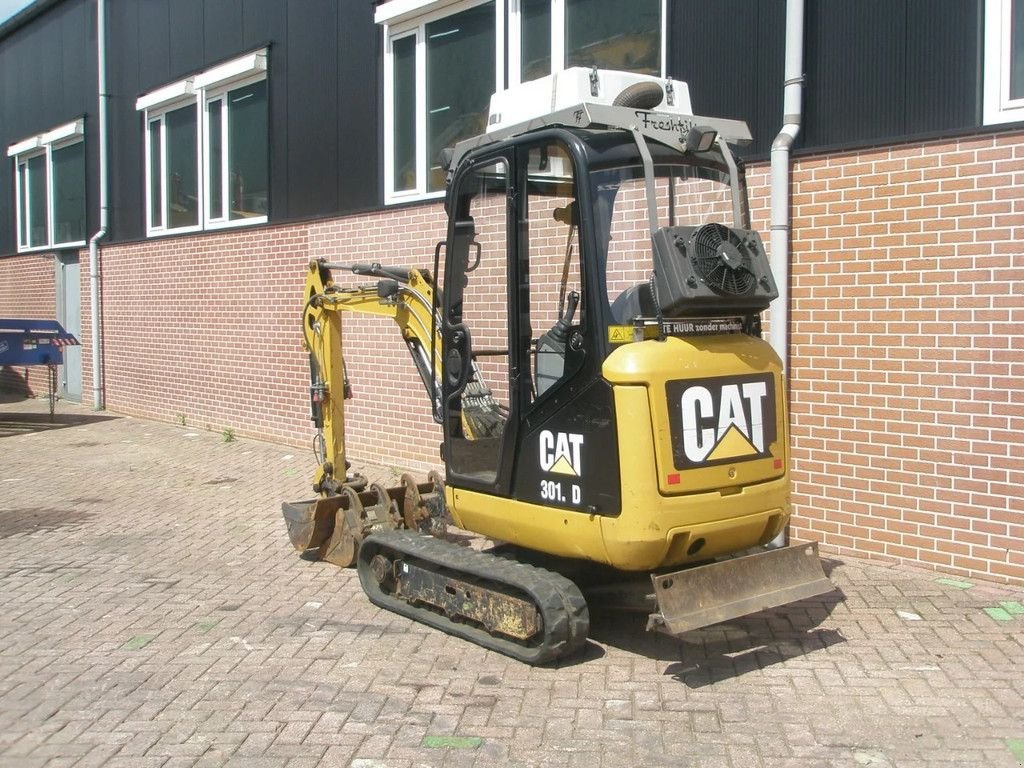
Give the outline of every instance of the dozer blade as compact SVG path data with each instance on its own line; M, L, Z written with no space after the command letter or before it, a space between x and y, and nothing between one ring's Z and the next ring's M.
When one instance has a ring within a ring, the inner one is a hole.
M791 544L783 548L761 552L666 574L651 574L659 613L650 614L648 628L676 635L695 629L829 592L835 589L822 570L816 542Z

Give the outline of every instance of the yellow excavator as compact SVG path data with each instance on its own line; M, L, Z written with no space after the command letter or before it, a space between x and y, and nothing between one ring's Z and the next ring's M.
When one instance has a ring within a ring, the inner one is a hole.
M307 269L303 332L311 368L310 396L318 465L313 486L317 498L281 505L293 546L345 567L355 564L362 587L372 603L533 665L574 654L587 642L589 603L646 611L649 630L679 633L830 591L814 543L780 544L790 513L788 424L782 364L761 333L760 315L778 294L761 239L751 228L743 168L729 146L751 140L743 122L693 116L686 83L610 71L569 69L492 97L488 131L444 151L432 181L446 184L447 237L436 246L431 269L312 261ZM342 348L342 315L349 311L394 319L423 382L434 420L441 425L440 473L385 489L348 470L344 442L344 401L348 388ZM453 541L452 526L501 543L485 551ZM335 277L344 271L363 282L349 286Z

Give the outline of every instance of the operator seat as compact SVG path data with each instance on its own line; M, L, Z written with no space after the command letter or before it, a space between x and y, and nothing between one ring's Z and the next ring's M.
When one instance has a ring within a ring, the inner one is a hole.
M628 325L637 317L653 317L657 315L657 309L649 283L643 282L632 286L623 291L614 301L611 306L612 315L615 322L622 325Z

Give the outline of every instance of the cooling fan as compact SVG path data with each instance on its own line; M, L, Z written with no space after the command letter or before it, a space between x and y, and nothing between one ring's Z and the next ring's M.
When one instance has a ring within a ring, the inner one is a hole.
M749 246L736 232L719 223L708 223L694 230L686 249L694 271L708 287L722 294L741 296L748 294L756 285L757 278L753 270L754 257Z

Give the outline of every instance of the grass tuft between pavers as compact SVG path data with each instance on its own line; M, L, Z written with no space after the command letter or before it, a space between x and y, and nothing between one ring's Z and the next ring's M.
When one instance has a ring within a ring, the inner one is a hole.
M1024 739L1014 738L1008 738L1004 741L1009 750L1018 761L1024 763Z
M151 635L139 635L131 638L122 645L123 650L133 651L141 649L150 643L155 637Z
M483 743L483 739L479 737L437 736L426 735L423 739L422 746L428 748L476 749L480 747Z
M946 577L941 577L936 579L935 578L936 583L964 590L972 588L974 585L973 583L965 580Z
M989 617L998 622L1005 623L1013 620L1013 616L1002 607L987 607L983 610Z

